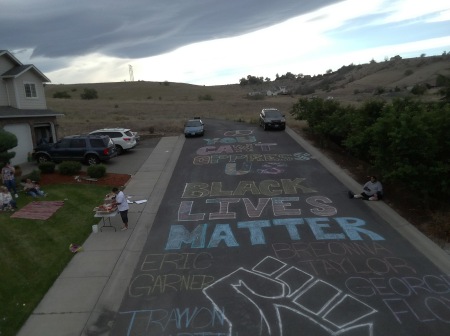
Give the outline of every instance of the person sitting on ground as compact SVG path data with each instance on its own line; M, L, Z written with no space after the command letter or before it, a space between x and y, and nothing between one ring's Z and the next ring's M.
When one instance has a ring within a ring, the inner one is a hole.
M374 201L381 200L383 196L383 188L381 182L379 182L376 176L370 176L370 180L364 184L363 188L363 192L359 194L355 194L349 190L348 194L349 198L357 198L365 200Z
M0 188L0 206L2 211L13 211L17 209L17 205L11 194L7 188L8 187L2 186Z
M35 182L28 178L27 177L26 181L23 186L24 187L24 191L29 195L33 197L44 196L46 195L44 191L40 189L40 185Z

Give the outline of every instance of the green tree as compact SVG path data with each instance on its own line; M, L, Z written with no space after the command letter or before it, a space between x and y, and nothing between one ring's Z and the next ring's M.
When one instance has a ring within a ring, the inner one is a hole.
M17 137L13 134L2 129L0 129L0 161L3 167L3 165L15 156L15 152L9 152L7 151L17 146L18 142Z
M248 75L247 78L241 78L240 81L240 85L242 86L256 84L260 84L264 83L264 81L263 77L258 77L250 75Z

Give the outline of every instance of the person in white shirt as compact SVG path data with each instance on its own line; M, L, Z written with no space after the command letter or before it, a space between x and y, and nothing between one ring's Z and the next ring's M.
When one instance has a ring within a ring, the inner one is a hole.
M123 224L122 231L128 229L128 213L129 207L126 196L125 195L122 191L115 187L111 191L116 195L114 205L117 205Z
M379 182L376 176L370 176L370 180L364 184L363 188L363 192L359 194L355 194L349 190L348 194L349 198L357 198L365 200L374 201L381 200L383 196L383 188L381 182Z

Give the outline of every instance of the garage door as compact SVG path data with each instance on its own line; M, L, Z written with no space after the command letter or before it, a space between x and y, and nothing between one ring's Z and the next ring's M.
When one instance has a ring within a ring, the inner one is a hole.
M27 162L28 154L33 148L33 144L31 135L30 126L24 123L25 124L12 124L4 126L4 130L14 134L18 140L18 145L14 148L8 151L13 151L16 153L15 157L10 160L13 165L21 164Z

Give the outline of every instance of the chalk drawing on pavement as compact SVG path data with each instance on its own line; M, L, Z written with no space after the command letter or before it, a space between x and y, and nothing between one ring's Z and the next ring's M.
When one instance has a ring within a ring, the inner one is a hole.
M228 324L229 335L240 334L255 334L256 327L259 335L281 336L287 333L292 335L293 328L301 328L304 334L325 335L343 335L348 333L369 336L373 336L373 323L369 317L378 311L333 285L297 268L289 265L273 257L266 257L251 269L239 268L203 289L203 293L212 303L216 309L224 314L224 319Z

